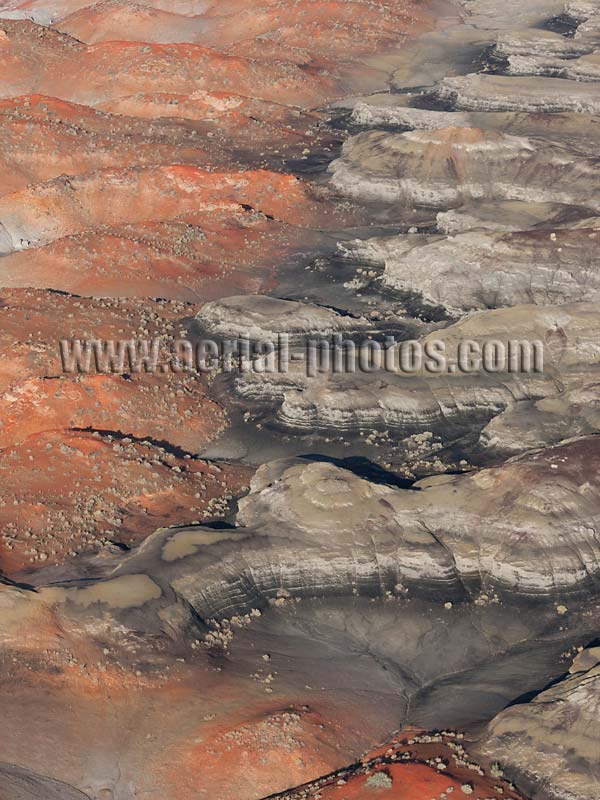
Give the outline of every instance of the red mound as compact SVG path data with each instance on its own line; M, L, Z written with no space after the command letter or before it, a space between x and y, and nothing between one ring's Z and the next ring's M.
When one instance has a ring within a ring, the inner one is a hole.
M114 431L142 439L147 437L159 441L167 441L178 447L194 452L219 434L225 426L225 415L220 407L206 398L196 387L195 379L178 380L166 386L164 377L150 376L128 379L116 376L95 375L56 379L29 379L16 384L0 396L4 412L3 425L0 429L0 449L22 442L29 436L44 431L69 428Z
M37 566L63 562L66 556L96 549L114 540L127 545L135 544L159 527L172 524L173 518L184 524L216 516L225 508L230 497L238 494L249 477L249 470L176 457L150 442L142 444L131 440L59 430L29 437L20 444L3 452L0 461L0 479L3 489L3 502L0 506L0 572L9 575Z
M317 797L323 800L362 800L367 797L379 800L424 800L447 795L458 799L470 797L474 800L485 800L490 797L501 796L510 800L520 800L521 796L505 781L488 774L470 759L460 742L462 736L449 733L428 735L415 733L412 737L404 736L393 741L391 745L363 758L360 766L354 766L293 790L277 795L282 800L302 800L308 797Z
M95 6L94 0L3 0L2 15L16 19L32 19L42 24L49 24L54 21L60 20L81 9ZM192 16L202 14L213 4L214 0L144 0L143 6L173 13Z
M225 423L220 408L207 398L200 378L182 375L138 375L129 380L113 376L62 376L59 340L90 337L117 340L137 337L171 339L181 334L180 318L194 314L198 307L169 302L107 300L99 302L40 291L7 290L0 292L0 393L4 407L0 432L0 480L4 489L0 510L0 572L7 574L63 560L66 554L97 548L107 540L133 543L172 521L191 522L219 512L218 499L239 493L248 473L244 468L212 467L155 442L167 441L191 450L217 435ZM75 428L120 432L111 437L67 429Z
M214 173L193 167L171 166L115 171L102 171L71 178L63 177L33 186L0 199L0 236L3 229L8 251L46 243L62 237L105 226L113 227L125 224L180 219L189 214L221 212L235 202L289 224L324 228L340 224L340 216L314 198L307 186L294 177L265 171Z
M223 92L198 91L189 96L160 93L135 95L121 98L100 105L99 107L114 114L125 114L131 117L154 118L174 118L193 121L203 147L220 146L238 154L242 159L258 166L283 163L290 158L298 159L318 150L334 146L337 142L337 136L323 127L321 115L294 107Z
M188 94L201 90L226 91L273 101L309 106L317 105L324 97L335 94L332 80L324 76L316 77L291 64L279 63L263 64L256 61L221 53L213 49L192 44L148 44L123 41L109 42L88 46L69 36L27 21L0 20L0 72L3 77L1 92L5 97L38 92L74 102L96 105L122 97L149 92Z
M194 315L199 307L178 303L157 301L131 302L123 300L104 300L100 302L43 291L16 289L0 289L0 391L4 390L30 377L59 377L62 373L59 341L64 340L95 338L109 340L162 337L168 340L179 336L181 318Z
M176 163L200 166L227 165L233 159L219 142L202 137L195 126L171 120L157 120L150 125L140 120L108 114L83 106L38 95L32 95L0 100L0 193L5 194L24 188L28 184L52 178L62 174L77 174L99 169Z
M204 725L186 742L177 745L166 757L167 768L163 771L167 786L177 787L172 796L173 800L195 797L217 797L221 800L253 800L270 794L319 772L328 770L337 760L336 748L325 720L318 714L305 707L292 706L274 710L253 708L251 717L237 723L232 720L225 724Z
M198 376L186 373L135 374L128 378L105 374L64 374L60 346L62 339L152 340L156 338L165 345L160 358L168 351L168 343L185 332L178 320L195 313L197 307L165 302L133 302L110 300L95 304L91 301L41 292L14 290L0 293L1 351L0 386L3 405L3 423L0 427L0 449L22 442L31 435L46 431L78 428L117 432L139 438L167 441L186 450L194 451L217 436L225 424L225 416L220 406L208 399L204 381Z
M6 256L0 260L0 282L3 286L49 288L85 296L116 297L162 297L200 303L228 295L260 293L268 289L273 271L293 249L316 242L319 235L266 218L263 214L247 211L233 203L218 208L201 209L176 221L142 223L67 236L42 247L28 249Z
M85 7L63 18L54 26L59 30L89 44L108 41L122 40L161 43L202 43L207 24L204 20L150 7L144 4L128 3L117 3L110 1Z
M285 0L262 0L249 8L247 3L239 0L223 0L192 19L130 2L103 2L81 9L62 19L54 27L88 44L121 40L126 30L128 40L152 42L185 42L202 44L217 48L230 47L238 53L237 45L243 43L250 57L271 59L273 46L277 48L281 59L297 63L298 52L305 52L310 60L342 59L348 61L370 52L396 48L406 33L427 18L426 12L403 0L393 0L375 4L358 0Z
M340 71L338 60L350 62L368 53L398 48L408 31L414 30L431 20L427 11L406 0L393 0L375 4L362 0L285 0L264 0L252 9L242 0L227 0L223 4L215 5L204 15L214 23L214 32L204 40L220 46L227 42L233 45L232 52L252 51L258 54L263 39L281 48L305 50L315 59L331 60Z

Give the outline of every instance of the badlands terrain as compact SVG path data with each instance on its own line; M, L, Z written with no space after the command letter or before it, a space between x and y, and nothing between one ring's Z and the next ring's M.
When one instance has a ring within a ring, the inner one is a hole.
M0 1L0 800L551 800L600 800L600 214L600 0L49 0ZM163 369L67 369L60 341L160 341L163 355L180 341L275 340L298 354L310 340L340 335L363 348L393 337L456 353L463 341L509 347L512 341L539 343L544 363L538 370L442 371L312 371L295 356L283 370L173 364Z

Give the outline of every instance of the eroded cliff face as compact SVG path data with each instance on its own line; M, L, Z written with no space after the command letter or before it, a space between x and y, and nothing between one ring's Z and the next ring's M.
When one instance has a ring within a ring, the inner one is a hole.
M4 800L263 799L268 797L403 800L459 797L552 800L599 800L598 614L600 607L599 287L597 278L600 6L595 0L372 2L158 0L138 3L73 0L0 1L0 384L0 612L0 795ZM241 339L251 344L274 342L275 370L263 354L229 369L172 362L176 343ZM165 368L151 372L94 349L87 369L67 370L59 342L159 341ZM514 342L534 344L544 356L535 369L466 370L459 354L463 342L509 351ZM447 357L444 369L364 369L367 354L392 338ZM343 370L320 369L311 346L338 335L347 341Z

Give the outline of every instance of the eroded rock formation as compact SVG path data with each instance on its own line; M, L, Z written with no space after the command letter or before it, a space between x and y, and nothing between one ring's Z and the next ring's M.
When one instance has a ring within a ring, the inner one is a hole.
M493 719L478 747L488 757L498 757L508 773L517 778L533 798L590 798L596 796L599 782L598 765L600 757L598 738L595 734L600 716L599 698L600 654L598 647L590 647L577 655L567 674L554 685L541 692L529 702L512 706Z
M175 800L263 800L268 797L409 800L471 796L475 799L598 800L598 619L600 588L599 314L597 273L600 7L595 0L380 2L146 0L0 0L0 390L3 412L0 428L0 796L5 800L125 800L158 796ZM292 346L285 369L206 370L173 357L179 340L275 340L283 335ZM500 351L525 342L544 360L511 368L471 369L460 354L465 341ZM310 360L307 341L345 338L341 370ZM442 354L438 370L400 368L400 347L409 337L420 352ZM89 360L66 368L61 343L96 341ZM159 341L157 369L146 370L136 343ZM132 361L101 349L109 341L123 343ZM391 361L372 371L368 355L379 348Z

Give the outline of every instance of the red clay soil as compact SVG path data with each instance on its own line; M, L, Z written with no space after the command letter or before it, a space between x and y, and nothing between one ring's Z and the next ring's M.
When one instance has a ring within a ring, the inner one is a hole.
M160 338L169 341L179 336L182 329L181 320L198 312L200 306L168 301L133 301L114 299L93 300L33 289L5 289L0 289L0 391L5 391L30 378L57 378L63 374L59 344L60 340L85 339L124 340L134 338Z
M238 169L248 164L285 168L286 159L300 160L316 149L335 146L339 137L324 126L321 115L286 106L227 93L198 91L191 95L141 94L123 98L104 104L101 110L41 95L27 95L0 99L0 195L10 194L28 185L63 175L81 174L100 169L176 164L216 169Z
M319 200L308 186L294 177L263 170L240 172L210 172L191 166L176 165L122 170L106 170L70 177L64 176L38 184L0 198L0 221L17 249L33 245L45 244L58 238L103 227L180 219L186 215L204 213L207 217L214 211L230 210L232 205L249 206L256 211L285 223L307 227L338 228L348 214L343 210L335 210Z
M150 42L185 42L205 45L259 60L271 61L275 58L316 69L334 66L340 71L339 60L348 61L366 54L397 48L408 32L413 31L429 21L427 12L404 0L395 0L374 4L357 0L345 3L338 0L262 0L250 9L246 3L239 0L213 2L207 11L191 18L126 2L104 2L78 10L55 23L55 28L89 44L121 40L126 29L128 40Z
M255 707L250 718L236 722L234 717L225 724L205 725L186 741L178 744L165 756L168 768L163 771L168 786L178 784L172 799L219 797L219 800L253 800L320 772L329 770L339 757L329 729L329 721L307 707L290 706L262 711Z
M208 387L202 376L186 374L154 375L141 373L128 378L116 375L64 375L58 341L89 337L111 340L158 337L167 342L183 333L181 319L195 314L199 307L164 301L90 300L37 290L7 289L0 291L0 393L3 413L0 428L0 531L0 573L10 574L51 563L60 563L70 553L96 549L109 540L133 544L160 526L195 521L220 514L231 496L239 494L248 477L247 470L223 465L214 467L177 451L194 451L218 435L227 422L221 407L207 396ZM113 436L75 430L113 431Z
M125 168L175 163L207 167L227 166L234 158L227 149L227 143L203 138L195 126L171 120L157 120L151 124L129 117L110 114L87 107L40 95L27 95L0 100L0 194L5 195L24 188L28 185L64 175L74 175L107 168Z
M244 162L263 166L280 163L284 159L305 159L310 152L335 145L340 136L323 125L323 115L316 112L226 92L199 90L188 96L162 93L132 95L101 104L100 108L114 115L160 120L166 118L180 121L178 124L192 129L204 148L225 148Z
M432 24L431 14L417 3L399 0L377 3L330 0L262 0L250 8L245 0L154 1L146 3L120 2L87 3L77 0L49 4L41 0L13 0L14 16L30 16L65 33L62 38L51 31L41 46L46 50L40 77L43 92L92 104L149 90L190 94L194 88L224 90L253 97L313 107L339 94L349 63L361 61L367 55L399 48L406 36ZM31 40L40 35L30 22L3 22L7 37L4 47L11 54L5 61L7 78L24 85L31 81ZM89 75L89 86L82 86L82 69ZM364 62L360 70L369 72ZM198 85L190 87L192 77Z
M159 353L166 358L172 341L187 332L180 320L194 315L199 307L169 302L104 300L100 302L30 290L1 290L0 295L0 391L3 413L0 429L0 449L22 442L31 435L53 430L88 428L166 442L192 453L219 435L227 423L222 408L207 396L208 387L204 376L193 373L132 373L126 360L123 374L97 374L93 359L87 374L64 373L59 341L90 338L111 340L158 339L165 346Z
M88 429L113 432L134 438L168 442L174 446L193 453L220 434L226 425L226 417L221 407L207 398L194 377L177 376L166 382L163 376L142 375L129 378L120 376L99 374L53 379L34 378L17 383L0 395L3 412L3 425L0 429L0 450L23 441L32 435L45 431L67 429Z
M23 571L62 562L78 554L97 550L114 542L133 546L158 528L172 524L175 518L180 525L199 522L208 517L217 518L227 509L229 500L242 492L252 473L248 468L211 464L198 459L177 457L158 445L103 435L63 430L55 430L30 436L19 444L8 448L0 454L0 484L3 488L0 509L0 574L11 576Z
M522 800L522 796L496 772L490 775L471 759L463 746L463 735L452 732L430 733L415 731L398 736L388 745L367 755L357 764L316 781L276 795L281 800L372 800L427 800L453 798L457 800L469 797L473 800L488 800L501 797L510 800Z
M0 260L0 284L6 287L49 288L88 297L157 297L199 303L237 294L265 293L272 284L275 269L300 248L318 244L320 234L268 218L263 214L225 203L218 207L200 208L175 220L143 222L79 233L54 240L45 246L30 248L7 255Z
M336 96L334 79L308 73L300 67L280 62L264 64L251 59L226 54L211 48L195 44L154 44L126 41L111 41L88 46L69 36L24 20L4 20L0 21L0 73L3 77L2 94L7 97L37 92L77 103L84 103L92 106L122 97L143 93L163 92L188 95L199 90L227 91L270 101L313 107L329 96Z

